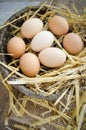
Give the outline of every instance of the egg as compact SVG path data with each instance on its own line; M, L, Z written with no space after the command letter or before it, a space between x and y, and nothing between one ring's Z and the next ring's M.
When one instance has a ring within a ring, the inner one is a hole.
M65 36L63 40L63 46L67 52L68 52L73 55L80 53L83 48L84 44L79 35L75 33L71 32L73 33L69 33L66 35Z
M54 35L49 31L43 31L39 32L32 40L31 43L31 49L37 52L38 52L44 49L45 48L49 47L53 44L54 40Z
M31 53L26 53L21 57L19 62L21 71L27 76L32 77L36 76L36 74L38 74L40 70L40 63L37 56L35 54Z
M60 16L57 15L53 16L51 19L50 17L49 23L49 27L51 31L52 33L53 31L53 34L61 36L59 35L63 35L67 33L69 29L69 25L65 18L64 18Z
M54 67L58 67L62 66L65 62L66 60L66 56L64 52L60 49L55 47L50 47L45 49L44 49L39 53L38 57L40 61L40 63L47 67L54 68Z
M7 46L7 50L10 55L11 53L14 58L18 58L22 56L25 52L26 48L25 41L24 43L23 39L20 38L15 36L16 37L11 38L8 42Z
M39 32L43 29L43 22L38 18L31 18L27 20L22 24L21 29L21 34L26 38L30 38L31 39L32 38Z

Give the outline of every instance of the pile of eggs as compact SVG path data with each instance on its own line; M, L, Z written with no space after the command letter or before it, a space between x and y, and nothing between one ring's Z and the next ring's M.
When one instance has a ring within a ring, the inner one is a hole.
M31 39L31 48L35 53L36 51L37 55L33 53L29 52L26 52L25 54L26 49L26 45L23 39L19 37L14 37L9 40L7 46L7 50L9 54L13 54L13 58L19 58L19 62L20 68L23 73L24 74L30 77L33 77L37 75L35 74L38 74L40 70L40 64L41 64L47 67L52 68L59 67L63 66L66 60L66 55L63 50L62 50L59 48L53 46L54 40L54 35L55 35L59 36L64 35L63 42L62 40L62 44L65 50L70 54L75 55L79 53L83 48L83 42L78 34L71 32L72 33L68 33L69 29L69 25L65 18L61 17L62 16L54 15L48 22L48 24L49 30L43 30L43 22L38 18L31 18L27 20L22 24L21 29L21 33L24 38Z

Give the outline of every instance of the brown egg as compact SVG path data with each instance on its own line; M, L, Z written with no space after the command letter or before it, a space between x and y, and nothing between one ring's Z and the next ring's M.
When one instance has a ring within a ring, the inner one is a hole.
M55 47L48 47L50 48L46 48L41 51L38 56L41 63L42 64L47 67L53 68L56 67L60 67L64 64L66 60L66 56L64 52L60 49Z
M38 18L31 18L27 20L22 24L21 29L21 31L22 35L26 38L30 38L30 39L34 37L37 33L41 31L43 27L43 22Z
M7 46L7 50L9 54L14 54L12 56L15 58L19 58L20 57L25 53L25 49L26 49L25 43L21 38L17 37L15 37L11 38L8 42Z
M71 55L72 54L74 55L80 53L83 48L84 45L83 42L78 34L74 33L69 33L66 35L65 36L63 40L63 46L67 52L68 51Z
M32 53L25 53L20 59L20 63L19 61L20 65L21 71L26 75L30 77L33 77L37 75L35 74L38 74L40 70L40 63L36 55Z
M60 16L55 15L55 16L52 17L49 21L49 27L52 32L56 35L63 35L67 33L69 29L69 27L68 23L65 18L64 18Z

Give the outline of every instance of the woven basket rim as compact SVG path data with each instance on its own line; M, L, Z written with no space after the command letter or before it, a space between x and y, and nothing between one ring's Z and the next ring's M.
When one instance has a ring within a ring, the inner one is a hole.
M18 90L24 94L31 97L44 99L54 101L59 97L59 94L53 94L49 96L42 95L41 93L36 94L35 92L27 88L23 85L12 85L12 87ZM31 7L25 7L25 8L13 14L6 22L6 23L13 20L17 17L18 17L22 14L23 14L28 11L28 9ZM7 31L9 28L9 26L6 27L0 31L0 40L1 38L0 45L0 50L1 52L3 48L4 49L3 45L4 46L3 44L4 42L3 43L4 36L5 36ZM2 66L0 66L0 69L3 76L7 76L9 74L9 70L7 70ZM0 59L0 61L6 64L7 64L6 59L5 60L6 56L1 56ZM37 9L41 6L39 5L35 6L33 6L32 9ZM42 8L45 9L45 8L46 7Z

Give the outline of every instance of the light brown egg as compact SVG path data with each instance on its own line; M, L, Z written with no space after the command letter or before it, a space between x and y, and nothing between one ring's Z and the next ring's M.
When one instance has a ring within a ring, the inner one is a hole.
M37 33L41 31L43 27L43 22L38 18L31 18L27 20L22 24L21 29L21 31L22 35L26 38L30 38L30 39L34 37Z
M36 74L38 74L40 70L40 63L36 55L32 53L25 53L20 59L19 64L20 62L20 68L23 73L27 76L32 77L36 76Z
M54 67L58 67L62 66L65 62L66 60L66 56L64 52L60 49L55 47L50 47L45 49L44 49L40 52L38 57L41 63L42 64L47 67L54 68Z
M65 36L63 40L63 46L67 52L68 51L71 55L72 54L74 55L80 53L83 48L84 45L83 42L78 34L74 33L69 33L66 35Z
M49 27L51 31L52 32L56 35L63 35L67 33L69 29L69 27L68 23L65 18L64 18L60 16L56 15L52 17L49 21Z
M15 37L11 38L8 42L7 46L7 50L10 55L11 53L14 58L18 58L22 56L25 52L26 48L25 43L21 38L17 37Z
M44 49L45 48L49 47L53 44L54 40L54 35L49 31L42 31L37 34L35 36L32 40L31 45L31 49L37 52L38 52Z

